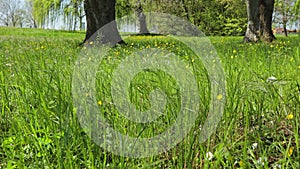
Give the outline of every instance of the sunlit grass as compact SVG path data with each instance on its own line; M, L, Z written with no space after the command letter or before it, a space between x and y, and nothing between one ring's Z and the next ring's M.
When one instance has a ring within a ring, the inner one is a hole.
M298 36L280 37L273 43L245 44L241 42L242 37L210 37L211 41L218 52L224 68L227 82L227 92L225 112L217 130L205 143L199 144L199 123L185 139L174 148L158 156L140 159L134 159L117 156L105 151L97 145L88 137L79 124L72 101L71 84L74 66L81 49L79 45L84 38L84 34L44 30L0 28L0 168L175 168L268 168L281 166L281 168L299 168L300 154L299 140L300 84L300 40ZM136 49L159 48L173 51L183 59L187 66L194 67L198 70L197 74L201 97L203 102L200 107L203 115L196 121L200 122L204 119L208 104L209 95L208 81L205 77L205 71L200 61L195 61L183 46L169 38L161 37L137 37L126 38L127 45L114 48L106 58L99 68L107 74L97 73L97 88L99 95L98 105L106 111L108 120L114 123L116 129L133 136L139 135L143 125L133 125L126 128L123 125L129 123L126 119L119 116L115 108L111 105L110 86L111 73L122 60ZM170 97L167 108L169 118L163 118L154 123L143 133L142 137L149 137L164 131L174 120L178 108L177 91L178 87L173 78L159 71L149 71L137 75L132 83L131 99L141 111L150 107L148 95L157 86L163 88Z

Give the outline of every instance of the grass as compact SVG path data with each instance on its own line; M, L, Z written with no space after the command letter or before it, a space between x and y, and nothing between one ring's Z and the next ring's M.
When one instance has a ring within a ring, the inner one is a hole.
M76 61L81 49L78 45L84 38L84 34L48 30L28 29L0 28L0 153L0 168L273 168L299 168L300 154L299 140L300 100L300 40L299 36L279 37L274 43L245 44L241 43L242 37L210 37L211 42L217 50L224 69L227 83L225 112L215 133L204 143L199 143L199 128L206 117L205 113L196 120L195 126L189 134L178 144L173 148L159 155L138 159L119 156L106 151L93 142L80 126L72 95L72 77ZM185 46L169 38L159 36L151 37L142 37L136 36L125 39L128 45L117 47L111 50L101 63L97 72L97 97L99 101L99 109L103 110L105 116L115 129L122 133L137 137L151 137L166 130L176 119L180 101L178 92L180 90L174 78L161 71L155 70L139 73L130 84L130 100L139 110L144 111L151 107L149 95L152 90L159 88L165 92L168 98L166 105L166 115L147 125L133 123L121 116L112 102L110 90L113 72L125 57L132 53L137 49L146 49L150 47L158 47L171 51L179 56L187 66L195 71L200 93L200 112L206 112L209 105L209 82L201 62L193 59L193 54L188 51ZM213 156L212 160L206 157L209 151ZM272 82L272 76L278 80Z

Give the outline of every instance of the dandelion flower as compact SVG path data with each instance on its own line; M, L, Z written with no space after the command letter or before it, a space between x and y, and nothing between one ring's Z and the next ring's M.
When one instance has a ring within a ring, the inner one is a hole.
M220 93L217 97L217 100L221 100L223 97L222 93L221 95Z
M100 107L102 105L102 101L100 100L97 102Z
M244 167L244 163L241 159L241 161L239 161L239 165L240 167Z
M287 153L287 156L290 157L293 153L294 147L290 147Z
M293 119L294 115L293 117L293 114L288 114L286 117L286 119L290 120Z

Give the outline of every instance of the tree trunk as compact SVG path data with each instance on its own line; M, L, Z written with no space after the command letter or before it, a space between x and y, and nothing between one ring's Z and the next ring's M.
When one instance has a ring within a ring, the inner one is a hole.
M74 17L74 20L73 31L76 31L77 25L77 16L76 15L72 17Z
M150 34L150 33L147 27L146 18L145 14L143 12L143 8L141 4L140 0L138 0L138 6L136 10L138 17L140 29L139 32L141 34Z
M84 8L86 15L86 19L87 27L86 36L84 42L93 41L97 41L103 44L110 43L114 45L115 44L120 43L124 43L122 40L120 35L118 31L115 19L115 8L116 0L85 0L84 3ZM92 36L96 33L97 31L97 36Z
M274 9L274 0L259 0L260 2L259 6L260 14L260 38L265 41L270 42L271 42L276 39L273 33L272 28L272 17Z
M83 28L82 16L80 14L79 19L79 29L80 31L84 29Z
M149 30L147 29L146 18L145 14L142 12L137 14L139 15L138 16L140 25L140 29L139 33L142 34L150 34Z
M287 30L286 26L287 28L287 23L285 22L283 24L284 34L287 38L288 35Z
M269 42L272 42L275 38L272 31L272 16L274 8L274 0L246 0L247 11L248 17L248 24L246 32L244 39L245 42L256 42L261 39L261 40Z
M259 10L258 8L259 4L258 0L246 0L247 14L248 19L248 23L246 33L244 39L245 42L257 42L259 39L258 33L259 27Z
M33 27L36 28L38 27L36 22L33 18Z

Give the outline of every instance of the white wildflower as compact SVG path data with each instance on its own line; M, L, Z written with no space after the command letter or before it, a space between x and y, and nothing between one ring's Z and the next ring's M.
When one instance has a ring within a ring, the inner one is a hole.
M271 76L267 78L266 82L272 83L278 80L277 79L277 78L273 76Z
M209 161L213 159L214 155L210 152L208 152L207 154L206 152L206 157Z
M259 157L258 161L257 159L257 164L263 166L264 166L264 165L267 160L267 158L265 157Z
M258 147L258 143L253 143L252 146L253 151L254 150Z
M271 167L274 169L281 169L281 165L280 164L276 164Z

